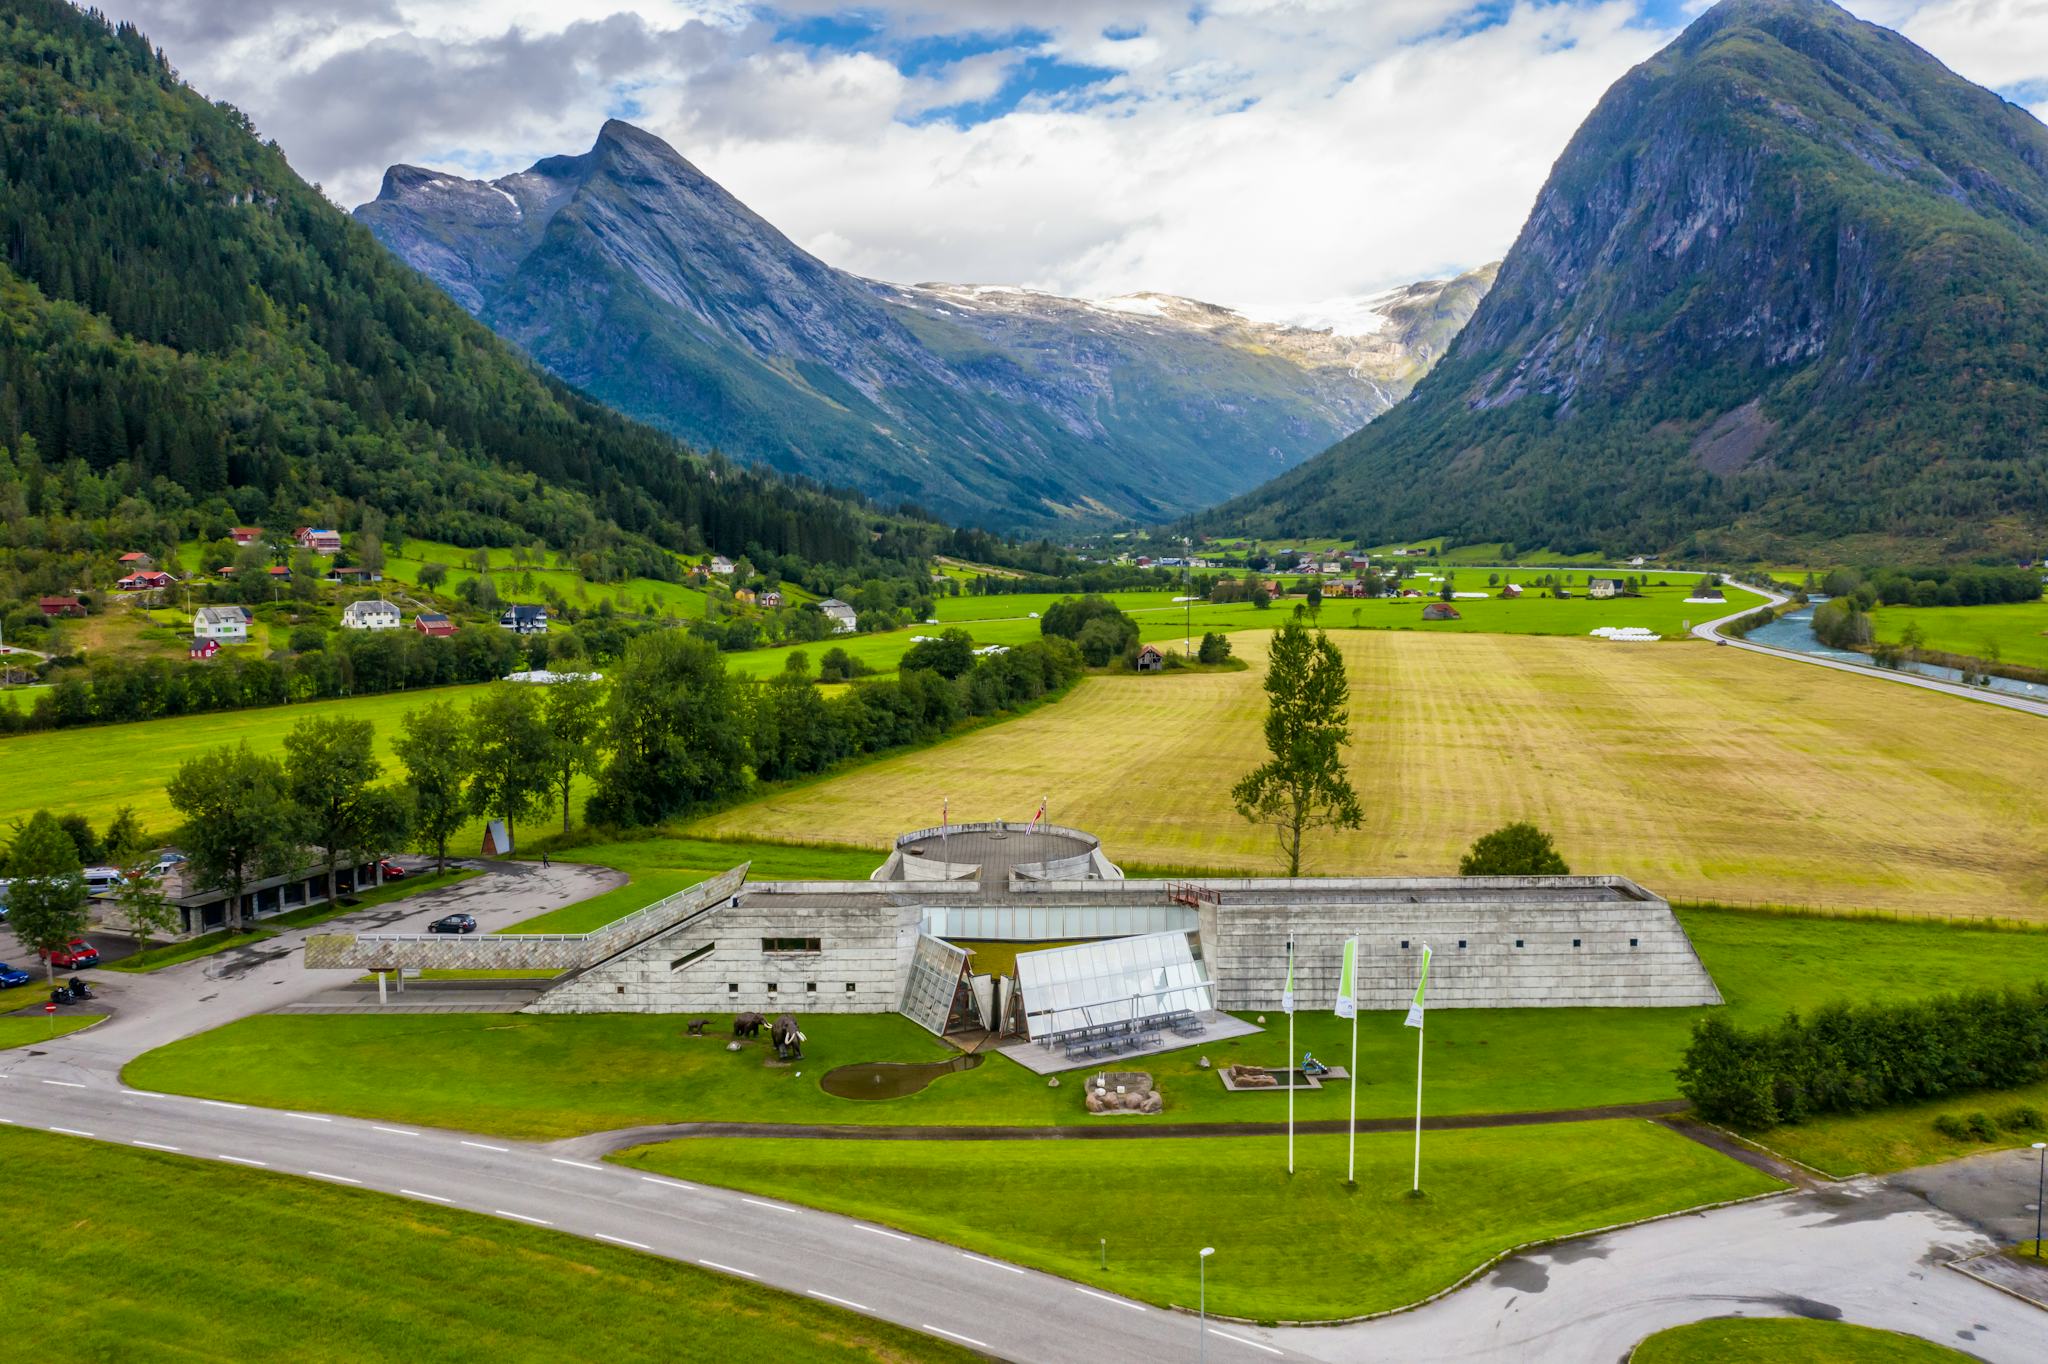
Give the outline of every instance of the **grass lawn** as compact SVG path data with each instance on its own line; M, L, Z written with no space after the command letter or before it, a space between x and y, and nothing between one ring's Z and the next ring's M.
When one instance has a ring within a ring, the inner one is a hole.
M2028 1145L2048 1137L2048 1131L2001 1127L1994 1142L1950 1138L1935 1130L1934 1121L1946 1113L1963 1118L1982 1111L1995 1121L2017 1107L2028 1106L2048 1114L2048 1080L2016 1089L1979 1091L1867 1113L1821 1117L1755 1134L1761 1143L1838 1178L1861 1173L1885 1173L1997 1149Z
M135 722L0 737L0 825L25 819L44 806L59 814L82 813L101 828L121 804L132 806L147 828L166 834L177 820L163 789L180 764L206 750L246 740L259 752L281 757L284 736L303 719L339 715L371 720L376 726L380 753L390 774L402 772L390 747L404 713L444 698L467 707L489 683ZM464 849L476 847L481 821L451 845Z
M104 966L104 970L132 973L147 973L226 950L267 940L277 935L271 928L261 926L240 932L223 928L183 941L156 946Z
M807 1063L792 1070L763 1070L758 1047L739 1053L683 1037L684 1017L621 1014L556 1016L260 1016L172 1044L131 1062L127 1077L134 1085L219 1098L548 1138L638 1124L691 1120L935 1124L1130 1124L1131 1118L1088 1118L1076 1086L1054 1088L1000 1056L899 1100L872 1103L833 1098L816 1087L824 1071L849 1062L942 1060L951 1051L899 1015L809 1015ZM2048 934L1686 909L1680 917L1727 999L1730 1020L1753 1026L1834 999L1910 998L1969 975L1985 987L2048 978ZM1431 1014L1425 1108L1437 1114L1560 1109L1677 1097L1673 1072L1700 1009L1445 1010ZM1228 1094L1199 1061L1277 1065L1286 1053L1284 1017L1274 1013L1266 1033L1196 1046L1148 1060L1173 1121L1285 1121L1285 1093ZM1362 1015L1359 1060L1361 1116L1397 1116L1413 1104L1413 1038L1396 1012ZM1349 1025L1322 1011L1297 1014L1296 1048L1350 1066ZM1302 1119L1344 1117L1349 1093L1340 1084L1294 1096ZM430 1073L415 1064L423 1046L440 1059Z
M1155 1303L1193 1305L1197 1248L1215 1246L1207 1278L1210 1311L1259 1319L1325 1320L1399 1307L1435 1292L1514 1245L1780 1188L1771 1178L1647 1122L1615 1121L1425 1135L1423 1199L1408 1198L1411 1146L1404 1136L1367 1136L1358 1141L1358 1188L1345 1188L1346 1144L1342 1135L1299 1138L1296 1176L1285 1174L1285 1137L1141 1140L1070 1143L874 1142L783 1139L693 1140L642 1148L619 1159L650 1170L780 1197L911 1231ZM1100 1237L1108 1237L1109 1270L1099 1269Z
M0 1049L39 1043L77 1031L99 1021L101 1016L61 1012L53 1016L40 1013L39 1004L48 1000L48 985L39 981L31 985L0 993L0 1009L37 1005L37 1011L30 1014L0 1016Z
M592 863L628 872L633 879L626 886L553 910L500 931L506 933L580 933L592 931L743 862L752 862L751 879L864 879L884 859L884 852L856 848L814 847L670 836L555 847L550 853L561 860Z
M1882 606L1870 613L1877 640L1897 643L1909 624L1919 625L1927 649L1988 659L1994 649L2002 662L2048 669L2048 600L2024 603L2006 603L1961 607Z
M0 1197L10 1211L9 1298L37 1305L38 1328L78 1358L255 1359L284 1353L305 1360L523 1360L604 1359L852 1361L966 1360L977 1357L920 1335L825 1305L656 1258L537 1228L301 1179L11 1128L0 1131ZM87 1210L59 1191L92 1189Z
M1627 1364L1957 1364L1975 1357L1917 1337L1840 1322L1792 1318L1713 1318L1659 1332L1638 1343L1628 1357Z
M1310 873L1447 874L1476 836L1513 819L1532 819L1551 833L1575 871L1623 873L1672 898L2048 917L2048 753L2034 717L1909 688L1696 643L1632 647L1582 639L1338 630L1354 694L1349 771L1366 813L1361 831L1309 840L1304 868ZM1049 793L1052 819L1099 834L1116 861L1271 872L1279 858L1271 831L1247 824L1230 805L1230 785L1263 759L1261 672L1088 677L1065 699L989 729L732 807L693 826L704 834L858 842L929 823L937 791L961 820L1030 817L1037 793ZM1240 654L1262 656L1262 637L1238 635Z

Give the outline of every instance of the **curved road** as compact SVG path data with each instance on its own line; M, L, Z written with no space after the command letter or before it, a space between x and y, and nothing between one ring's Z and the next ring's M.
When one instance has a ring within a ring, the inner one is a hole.
M1692 633L1699 638L1776 658L1802 662L1860 676L1912 686L2037 715L2048 716L2048 702L1955 683L1902 670L1885 669L1848 663L1840 660L1773 647L1723 635L1721 628L1763 607L1751 607L1693 627ZM1738 587L1768 597L1767 606L1778 606L1790 598L1763 586L1730 580Z

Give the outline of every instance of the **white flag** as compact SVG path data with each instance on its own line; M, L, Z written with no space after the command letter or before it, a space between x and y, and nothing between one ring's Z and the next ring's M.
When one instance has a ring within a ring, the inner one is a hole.
M1356 1015L1356 966L1357 938L1346 940L1343 950L1342 966L1335 1007L1336 1017L1353 1019Z
M1404 1024L1418 1029L1424 1027L1424 994L1432 950L1425 944L1422 949L1421 970L1414 996Z
M1293 945L1291 939L1287 945L1287 962L1286 975L1281 1004L1282 1011L1290 1015L1295 1012Z

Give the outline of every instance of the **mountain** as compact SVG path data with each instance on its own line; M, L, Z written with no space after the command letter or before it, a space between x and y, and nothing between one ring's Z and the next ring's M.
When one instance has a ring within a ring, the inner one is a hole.
M0 544L17 564L77 548L109 515L175 542L205 525L354 523L364 506L382 509L394 529L470 544L532 544L574 551L605 577L677 574L672 550L708 546L859 567L893 552L909 572L919 531L881 534L869 507L694 452L575 393L480 325L294 174L275 145L259 141L246 117L187 88L138 31L54 0L14 0L0 16L0 499Z
M1022 290L950 285L891 286L837 270L804 251L655 136L612 120L586 154L544 159L525 172L486 182L397 165L357 215L388 247L555 374L621 411L703 446L894 502L911 502L958 522L1027 531L1105 518L1167 519L1255 485L1385 411L1440 354L1492 279L1490 270L1402 289L1380 300L1370 334L1355 336L1257 322L1212 305L1150 293L1095 304Z
M2027 112L1960 78L1908 41L1819 0L1724 0L1610 89L1564 150L1490 291L1445 358L1397 409L1302 467L1205 518L1209 525L1298 535L1342 531L1374 544L1441 533L1470 544L1768 554L1824 544L1855 553L1959 556L2039 550L2048 518L2048 129Z

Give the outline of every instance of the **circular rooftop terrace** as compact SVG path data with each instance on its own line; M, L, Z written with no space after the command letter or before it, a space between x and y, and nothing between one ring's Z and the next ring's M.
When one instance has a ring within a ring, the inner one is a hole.
M1093 869L1093 856L1101 845L1094 835L1057 826L1040 826L1035 832L1026 826L997 823L955 824L906 834L897 839L897 850L906 865L915 860L935 866L978 867L981 882L1003 884L1015 873L1038 879L1088 879L1100 874Z

